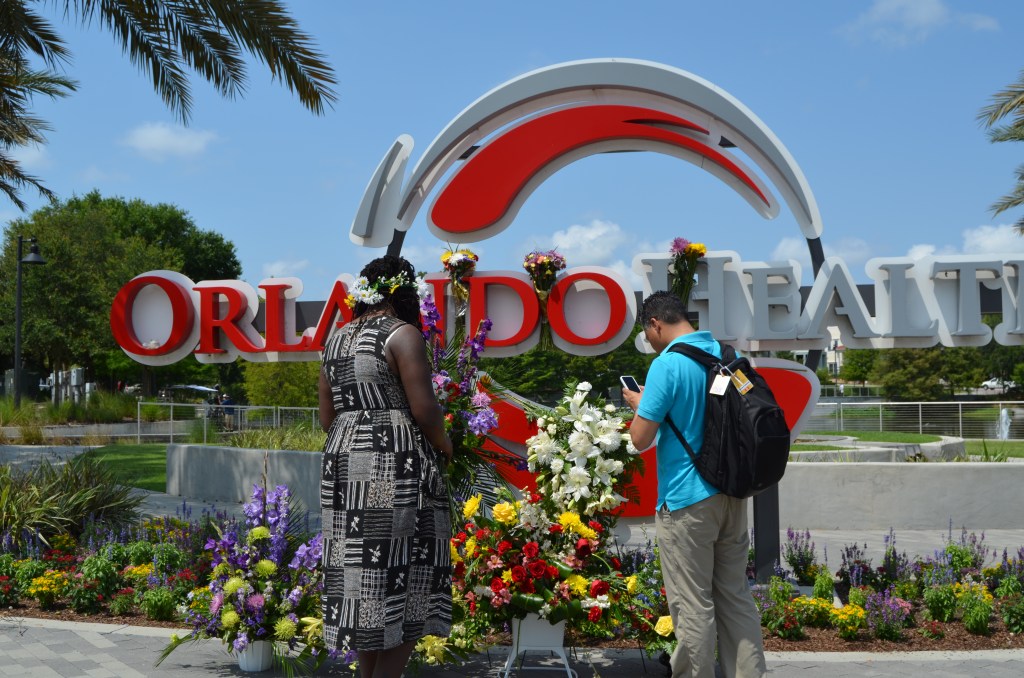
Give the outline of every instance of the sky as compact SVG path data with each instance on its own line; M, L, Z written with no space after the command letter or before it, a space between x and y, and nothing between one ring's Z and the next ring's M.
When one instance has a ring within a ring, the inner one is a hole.
M254 286L267 277L294 276L304 281L303 301L324 300L339 273L354 273L384 250L358 247L348 239L351 223L372 173L399 134L416 140L409 170L432 140L462 109L493 87L531 70L577 59L621 57L655 61L693 73L735 96L773 130L801 167L821 209L825 254L844 258L857 279L867 282L863 264L872 257L1024 252L1024 241L1011 229L1018 212L992 217L988 206L1013 187L1013 171L1021 162L1022 146L990 143L976 115L995 93L1016 80L1024 64L1020 47L1024 2L958 0L805 0L693 2L407 2L365 3L310 0L288 4L337 72L338 103L318 118L253 61L245 96L228 101L194 77L194 110L188 127L183 127L108 33L96 26L82 27L50 15L75 56L66 73L79 81L79 91L60 101L37 100L34 112L53 125L46 145L17 152L17 157L63 199L98 189L103 195L173 204L188 212L200 228L220 232L236 245L245 280ZM484 270L520 270L522 257L532 249L556 247L572 265L598 265L620 270L640 289L630 264L637 253L667 251L674 236L705 243L710 250L736 250L745 261L797 260L810 283L807 247L788 208L766 221L720 181L690 164L658 153L633 153L590 156L559 171L534 192L505 233L472 246ZM421 211L401 250L420 271L440 271L439 256L448 244L429 233ZM22 215L10 202L0 202L0 223ZM37 195L25 192L30 211L45 204Z

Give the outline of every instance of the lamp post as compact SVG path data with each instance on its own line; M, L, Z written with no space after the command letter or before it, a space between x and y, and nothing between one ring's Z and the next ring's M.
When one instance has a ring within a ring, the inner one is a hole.
M36 238L25 238L19 234L17 248L16 282L15 317L14 379L13 387L14 395L14 406L16 410L20 406L21 390L21 313L22 289L22 264L39 265L45 264L46 260L40 255ZM26 240L31 244L30 253L23 258L23 244Z

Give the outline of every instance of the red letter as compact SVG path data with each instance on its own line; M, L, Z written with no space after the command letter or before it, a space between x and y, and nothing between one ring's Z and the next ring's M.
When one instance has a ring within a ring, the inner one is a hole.
M168 354L181 347L191 332L194 320L194 310L188 291L172 280L154 275L143 275L133 279L123 286L113 301L110 319L111 330L116 342L127 352L137 355L148 356L156 356ZM167 296L171 306L172 326L170 334L164 344L156 347L143 346L136 335L133 322L133 312L135 300L140 292L149 285L155 285L161 288Z
M339 328L351 321L352 317L352 311L345 302L348 292L344 282L340 279L335 282L328 300L325 305L319 320L315 333L303 350L316 351L323 351L327 337L332 325ZM337 312L341 314L341 319L334 323Z
M294 303L289 304L286 298L285 291L293 288L291 284L260 284L259 288L265 290L265 352L299 352L308 350L307 342L303 337L289 344L287 334L291 334L294 340ZM285 307L290 307L292 314L287 323L284 315Z
M566 275L553 286L548 301L548 318L553 332L563 339L571 343L584 346L602 344L614 337L622 327L626 316L627 303L621 288L611 277L592 271L584 271ZM583 279L593 281L603 288L609 300L609 319L605 330L596 337L586 338L575 333L565 320L564 309L565 296L571 285Z
M252 353L263 352L263 348L253 343L242 330L238 323L250 309L247 299L241 290L229 285L199 285L193 288L200 294L200 338L196 353L220 354L228 352L221 348L217 329L221 330L225 338L240 351ZM228 310L224 318L218 317L219 297L224 297L228 303Z
M487 347L497 347L514 346L524 341L535 331L539 318L539 304L534 290L531 284L523 279L507 276L495 276L475 275L466 279L470 289L469 308L470 323L468 332L475 333L479 323L487 314L486 300L488 287L494 285L506 287L516 293L522 302L523 315L519 331L512 336L504 339L487 339Z

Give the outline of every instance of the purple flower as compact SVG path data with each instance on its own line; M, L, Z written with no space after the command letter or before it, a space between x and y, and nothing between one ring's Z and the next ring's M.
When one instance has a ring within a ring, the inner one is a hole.
M485 408L489 406L491 402L489 395L484 392L477 392L471 399L472 406L476 408Z
M210 609L211 614L217 614L220 610L223 605L224 600L224 596L223 592L219 592L214 595L211 602Z
M670 249L670 253L673 255L679 255L683 254L687 246L688 246L692 243L681 236L673 239Z
M244 650L249 644L249 640L246 631L242 630L239 633L237 637L233 642L233 647L236 652L240 652Z
M246 602L246 607L254 611L262 609L265 603L265 599L263 595L257 593L249 596Z
M498 426L498 422L495 412L488 407L468 416L467 426L474 435L481 436L485 435Z

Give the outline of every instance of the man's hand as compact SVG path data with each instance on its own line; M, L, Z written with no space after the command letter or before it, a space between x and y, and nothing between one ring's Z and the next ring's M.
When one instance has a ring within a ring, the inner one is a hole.
M622 397L627 404L634 412L638 409L644 387L640 385L640 392L630 390L623 388L622 391Z

